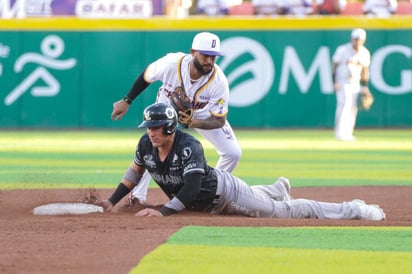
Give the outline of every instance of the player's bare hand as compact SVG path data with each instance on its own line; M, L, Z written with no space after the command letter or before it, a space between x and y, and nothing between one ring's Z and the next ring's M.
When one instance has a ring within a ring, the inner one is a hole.
M145 216L151 217L154 216L159 216L159 217L163 216L160 212L160 211L150 208L146 208L144 209L139 211L134 215L136 216L140 216L138 217Z
M129 104L123 100L116 101L118 102L113 103L113 110L111 115L111 119L114 120L120 120L127 112L129 108Z
M107 212L111 212L111 211L113 208L113 204L108 200L98 200L94 203L97 205L103 207L104 211Z

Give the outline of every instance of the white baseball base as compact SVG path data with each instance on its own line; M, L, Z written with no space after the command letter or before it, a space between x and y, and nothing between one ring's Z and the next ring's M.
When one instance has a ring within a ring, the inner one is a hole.
M50 203L52 204L47 204L36 207L32 210L34 215L65 215L70 214L75 215L92 213L103 212L103 208L100 206L90 204L80 203Z

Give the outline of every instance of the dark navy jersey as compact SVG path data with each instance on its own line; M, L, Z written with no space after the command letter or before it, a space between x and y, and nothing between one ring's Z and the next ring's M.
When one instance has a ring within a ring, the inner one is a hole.
M147 134L143 135L138 144L134 160L137 165L145 167L155 181L171 200L180 191L184 184L183 176L192 173L198 173L202 174L202 179L200 193L195 199L192 205L193 208L204 207L203 204L208 203L215 197L217 182L216 175L212 168L208 165L204 155L203 147L199 141L192 136L179 130L176 130L175 138L171 150L165 160L161 163L158 153L158 149L153 147L151 142Z

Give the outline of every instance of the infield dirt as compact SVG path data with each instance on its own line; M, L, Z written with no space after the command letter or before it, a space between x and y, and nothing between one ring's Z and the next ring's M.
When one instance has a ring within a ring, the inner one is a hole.
M292 196L296 198L305 198L333 202L340 202L358 198L370 203L379 204L385 211L388 220L380 222L353 220L260 219L237 216L218 216L201 213L185 212L169 217L134 217L134 213L142 207L123 208L124 201L119 202L114 213L98 213L83 215L45 216L33 216L32 209L39 205L56 202L85 202L98 198L107 198L113 190L78 189L72 190L22 190L0 191L0 240L1 244L0 265L0 273L127 273L138 264L141 258L166 241L168 237L186 225L211 226L263 226L267 227L304 226L412 226L412 187L394 186L367 187L292 188ZM159 189L149 189L149 204L158 205L168 200Z

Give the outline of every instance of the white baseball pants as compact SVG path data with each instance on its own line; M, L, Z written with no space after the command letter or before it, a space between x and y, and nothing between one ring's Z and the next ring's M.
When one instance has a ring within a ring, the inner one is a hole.
M336 139L341 140L353 140L353 134L356 122L357 115L358 111L358 99L360 92L360 88L359 84L347 84L342 84L340 89L336 92L337 103L335 115L335 135Z

